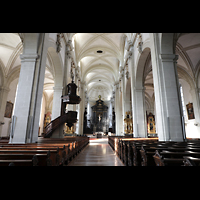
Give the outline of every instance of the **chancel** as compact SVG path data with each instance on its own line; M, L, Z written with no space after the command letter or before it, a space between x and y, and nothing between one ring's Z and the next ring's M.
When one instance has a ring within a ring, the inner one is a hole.
M99 99L97 100L95 105L91 107L92 109L92 120L91 124L92 124L91 128L93 131L94 132L108 132L109 126L108 122L107 118L108 120L108 115L107 110L108 112L108 106L104 105L104 101L102 100L101 99L101 95L99 95Z
M200 160L200 68L200 33L0 33L0 165L40 166L81 165L127 165L131 166L200 165ZM101 139L98 134L102 134Z

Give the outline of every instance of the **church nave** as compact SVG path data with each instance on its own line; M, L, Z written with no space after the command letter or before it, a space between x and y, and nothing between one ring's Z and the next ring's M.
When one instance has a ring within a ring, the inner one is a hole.
M95 138L90 138L90 142L80 154L67 165L70 166L124 166L120 160L112 150L108 143L108 139L106 138L99 139Z

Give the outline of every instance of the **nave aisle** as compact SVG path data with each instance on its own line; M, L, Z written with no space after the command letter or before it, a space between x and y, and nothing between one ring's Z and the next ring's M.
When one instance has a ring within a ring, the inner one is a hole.
M90 143L84 149L75 159L70 162L68 166L124 166L120 160L115 154L111 148L108 143L108 138L103 138L99 139L95 138L90 138Z

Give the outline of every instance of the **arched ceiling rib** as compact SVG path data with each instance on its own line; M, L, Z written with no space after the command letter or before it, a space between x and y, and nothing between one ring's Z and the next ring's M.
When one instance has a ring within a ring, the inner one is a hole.
M93 100L98 99L98 95L102 95L102 99L106 100L110 100L111 95L113 86L118 77L119 64L123 57L123 50L124 38L125 38L123 33L76 33L73 37L75 44L75 52L77 61L80 65L81 72L82 76L82 80L86 82L89 100ZM103 51L100 53L96 52L98 51Z

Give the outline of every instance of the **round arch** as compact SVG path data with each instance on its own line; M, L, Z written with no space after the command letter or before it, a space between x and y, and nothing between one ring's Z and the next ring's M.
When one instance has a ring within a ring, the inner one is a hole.
M50 55L53 67L55 74L55 86L63 86L63 67L61 59L60 55L59 57L60 54L57 54L56 49L54 47L50 46L48 49L48 54Z
M19 78L20 73L21 65L18 65L18 66L14 68L9 72L6 82L7 87L9 87L11 82L15 79L18 78Z
M177 65L177 70L179 79L181 79L181 78L185 80L190 86L191 89L194 89L195 87L195 83L192 78L187 72L187 71L182 68L178 66Z
M136 85L135 83L136 88L143 88L144 84L143 75L146 62L148 56L150 52L150 48L148 47L146 47L142 52L138 61L136 70Z
M0 86L4 86L5 78L5 71L0 62Z

